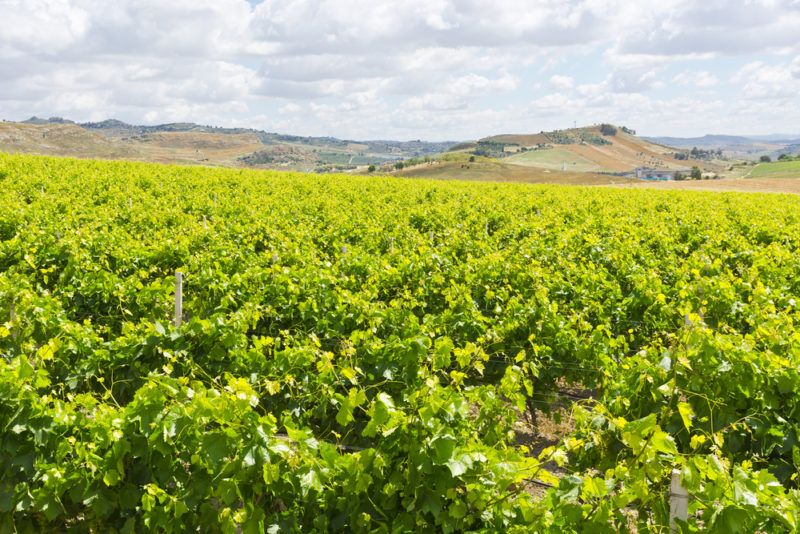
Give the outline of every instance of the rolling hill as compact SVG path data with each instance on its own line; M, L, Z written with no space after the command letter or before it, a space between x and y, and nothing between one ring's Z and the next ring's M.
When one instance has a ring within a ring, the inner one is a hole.
M173 123L158 125L134 125L113 119L97 122L79 123L59 117L45 119L33 117L21 123L11 122L0 122L0 151L21 153L114 159L128 159L172 163L213 165L324 172L353 170L409 158L422 157L446 151L454 142L397 141L385 140L352 141L328 137L310 137L281 134L246 128L226 128L188 123Z
M91 157L109 159L138 159L143 156L133 147L113 142L102 136L80 127L72 123L52 123L36 124L0 122L0 150L11 153L26 153L50 155L58 155L87 158Z
M502 145L504 153L509 154L503 160L510 164L565 171L586 172L621 173L633 171L636 167L648 167L660 169L687 169L694 165L713 171L720 170L719 166L707 161L675 158L679 154L683 155L684 151L650 142L625 131L619 127L613 135L603 135L600 125L591 127L560 130L532 135L502 135L485 138L478 141L478 146Z
M174 123L152 126L134 125L115 120L79 124L63 118L42 119L34 117L23 123L0 122L0 151L90 158L121 159L170 163L326 172L343 170L366 173L370 165L378 166L380 172L409 177L598 185L632 183L631 174L635 168L686 169L695 165L708 172L728 177L791 177L799 175L794 165L761 166L709 159L691 159L692 152L683 147L670 147L636 135L623 127L603 129L599 125L533 134L501 134L463 143L412 141L356 141L325 137L303 137L243 128L225 128L188 123ZM729 143L740 142L735 137L708 136Z
M701 137L682 138L678 137L645 137L647 141L668 146L685 149L690 149L694 147L707 150L721 150L727 157L745 159L757 159L764 154L776 158L783 154L795 154L800 152L800 136L785 135L752 136L706 135Z

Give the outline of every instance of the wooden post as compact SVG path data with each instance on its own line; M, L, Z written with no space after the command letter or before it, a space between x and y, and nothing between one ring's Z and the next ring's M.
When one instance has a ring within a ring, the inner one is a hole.
M14 340L17 337L15 325L16 320L15 305L14 299L10 304L9 315L9 319L11 334L11 336Z
M681 483L680 478L680 470L676 469L672 471L670 491L670 532L673 533L677 532L677 526L675 522L676 519L687 521L688 517L688 493Z
M206 215L203 215L203 223L204 229L206 229L207 231L208 228Z
M129 197L128 202L128 207L130 211L132 208L132 198Z
M175 310L174 321L173 323L175 327L180 327L182 323L183 311L183 277L182 272L176 271L175 278Z

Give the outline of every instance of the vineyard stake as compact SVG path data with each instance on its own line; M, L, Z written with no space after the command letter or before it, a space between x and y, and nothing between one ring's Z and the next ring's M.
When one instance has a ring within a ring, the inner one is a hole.
M175 306L174 327L180 327L182 323L183 309L183 276L180 271L176 271L175 278Z
M12 339L16 339L16 331L15 326L16 318L15 307L15 303L13 299L10 304L9 315L9 320Z
M681 483L680 478L680 472L677 468L672 471L670 491L670 532L673 533L677 532L677 526L675 520L678 519L686 522L688 518L688 501L689 497L688 493Z

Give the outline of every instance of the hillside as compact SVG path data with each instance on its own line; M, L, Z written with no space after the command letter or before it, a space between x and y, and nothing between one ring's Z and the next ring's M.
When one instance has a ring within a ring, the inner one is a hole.
M800 160L791 160L789 161L780 161L765 163L760 163L754 167L747 175L748 178L792 179L796 179L800 178Z
M0 127L0 151L11 153L26 153L80 157L91 157L113 159L124 158L137 159L141 156L134 147L123 145L110 141L104 137L91 132L71 123L47 123L39 125L7 122L1 122Z
M491 146L502 145L503 154L512 153L503 159L510 164L548 169L581 172L609 172L614 173L629 172L638 167L647 167L665 169L685 169L695 165L712 171L719 170L719 166L706 161L687 159L676 159L675 155L684 151L650 142L618 128L613 135L604 135L599 125L589 127L560 130L532 135L501 135L485 138L478 141L478 146Z
M80 124L60 117L43 118L33 117L21 123L3 122L0 140L0 152L139 160L167 163L196 164L325 172L330 171L350 171L403 159L428 156L446 151L454 142L443 142L376 140L358 141L326 137L311 137L282 134L247 128L228 128L190 123L172 123L157 125L135 125L114 119Z

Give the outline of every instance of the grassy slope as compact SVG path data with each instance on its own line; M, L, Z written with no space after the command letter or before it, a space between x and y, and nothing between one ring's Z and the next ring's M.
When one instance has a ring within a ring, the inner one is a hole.
M534 150L517 154L506 159L504 161L511 164L555 170L561 170L565 162L567 170L579 172L589 172L601 170L600 166L594 162L579 155L567 149L555 147L551 149Z
M747 176L749 178L800 178L800 161L777 161L779 162L762 163L755 166Z

